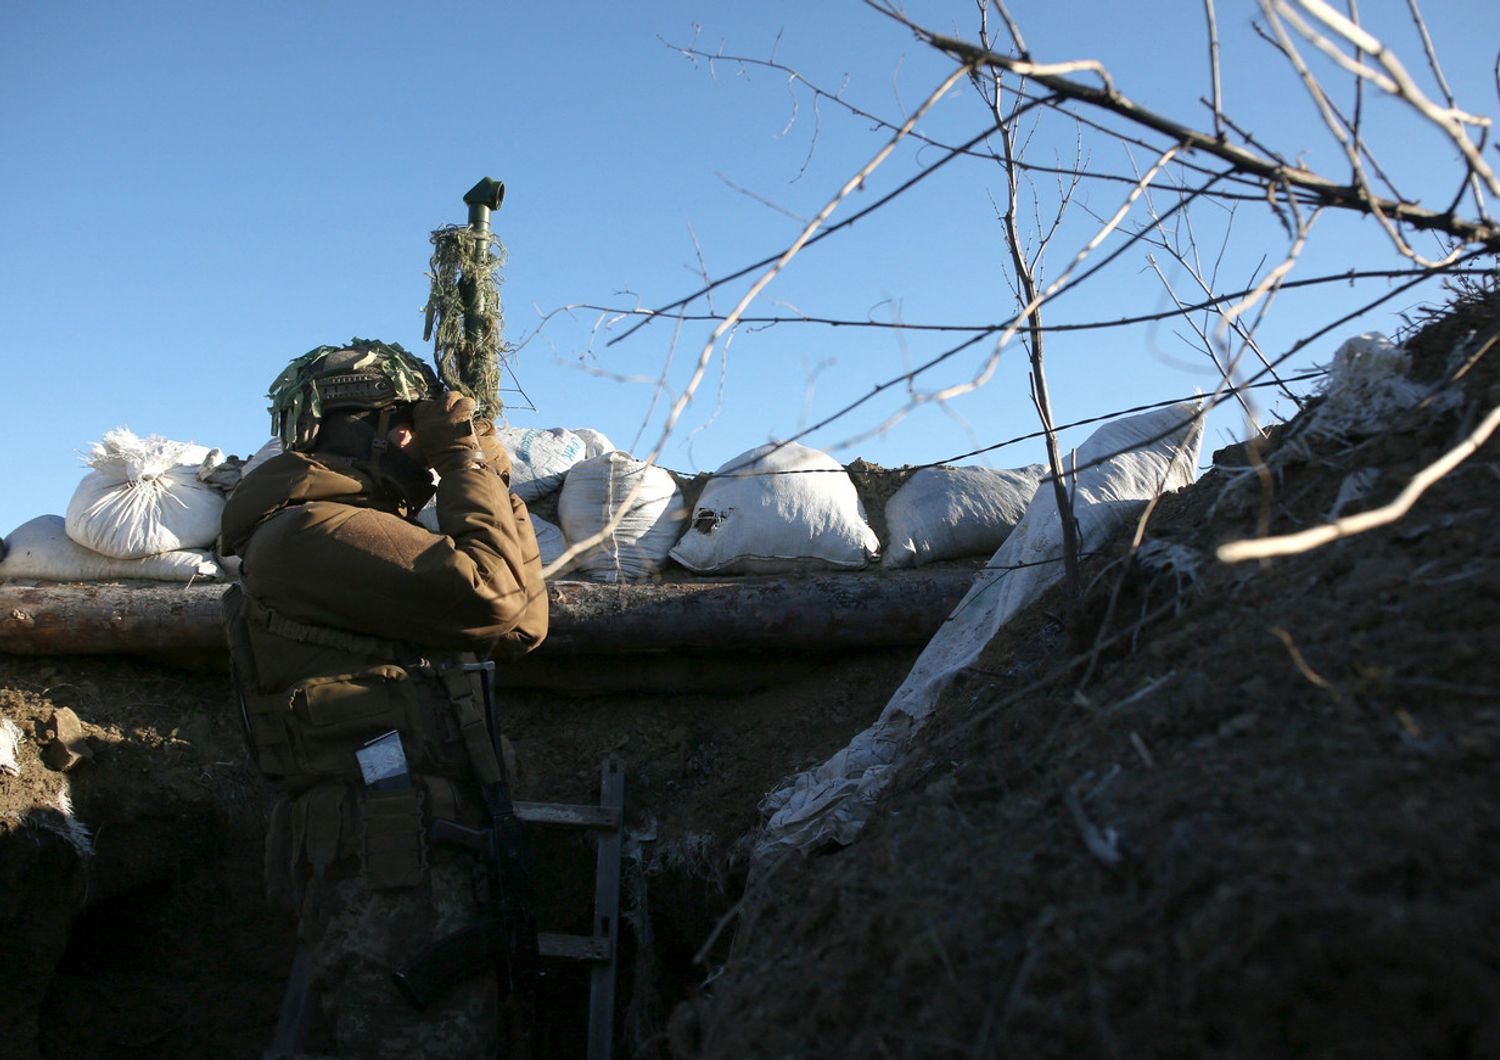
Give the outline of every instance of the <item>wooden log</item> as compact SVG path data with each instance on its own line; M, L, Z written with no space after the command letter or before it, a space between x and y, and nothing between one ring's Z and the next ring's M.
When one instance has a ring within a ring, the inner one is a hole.
M933 635L973 580L972 570L945 570L618 585L563 581L550 583L550 633L537 655L555 659L584 655L683 650L727 651L770 648L815 651L923 643ZM224 649L218 609L223 585L28 584L0 583L0 652L29 655L139 653Z

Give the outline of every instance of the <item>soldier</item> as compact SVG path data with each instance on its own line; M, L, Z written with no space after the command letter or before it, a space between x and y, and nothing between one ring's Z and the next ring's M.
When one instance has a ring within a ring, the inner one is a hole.
M473 401L442 389L428 367L396 344L354 339L346 347L322 346L291 362L270 388L273 422L285 450L242 479L223 513L223 547L242 558L242 583L225 594L226 622L248 740L258 766L284 793L271 819L266 860L268 891L286 898L299 915L299 955L275 1050L300 1050L297 1010L315 998L341 1057L465 1057L496 1054L496 987L493 977L468 979L421 1013L405 1003L392 983L392 973L421 948L483 918L472 855L427 842L429 824L439 818L478 828L487 824L476 781L498 773L484 718L484 691L474 659L515 657L538 645L547 631L547 607L538 548L526 507L508 491L510 462L489 421L472 421ZM433 494L435 470L437 534L416 523L415 516Z

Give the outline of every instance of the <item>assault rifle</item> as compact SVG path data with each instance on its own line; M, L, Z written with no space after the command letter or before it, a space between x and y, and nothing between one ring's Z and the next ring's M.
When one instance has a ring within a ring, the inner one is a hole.
M428 832L431 842L462 847L476 853L486 864L489 876L488 917L484 925L457 931L424 949L393 977L397 987L412 1005L421 1010L456 983L493 968L497 974L499 997L523 1000L533 993L539 971L536 923L532 909L532 888L525 837L510 795L493 686L494 662L466 664L464 670L481 673L487 728L499 771L498 781L481 785L481 792L491 827L477 830L443 819L434 820Z

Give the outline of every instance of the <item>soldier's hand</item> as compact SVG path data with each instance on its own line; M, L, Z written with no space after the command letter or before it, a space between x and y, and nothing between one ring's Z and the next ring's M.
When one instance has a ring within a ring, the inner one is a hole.
M496 430L492 421L482 418L474 421L478 442L487 464L499 474L509 486L512 467L511 457L496 434Z
M441 475L466 466L485 463L472 420L475 409L473 400L455 391L448 391L438 398L417 402L413 412L413 426L418 444L427 463Z

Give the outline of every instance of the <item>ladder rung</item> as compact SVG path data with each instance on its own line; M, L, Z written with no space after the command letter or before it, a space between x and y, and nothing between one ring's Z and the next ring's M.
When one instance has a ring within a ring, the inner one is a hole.
M543 957L606 962L610 960L610 940L606 937L560 934L538 932L538 954Z
M522 821L534 824L613 829L620 827L621 811L614 807L516 801L514 805L517 816Z

